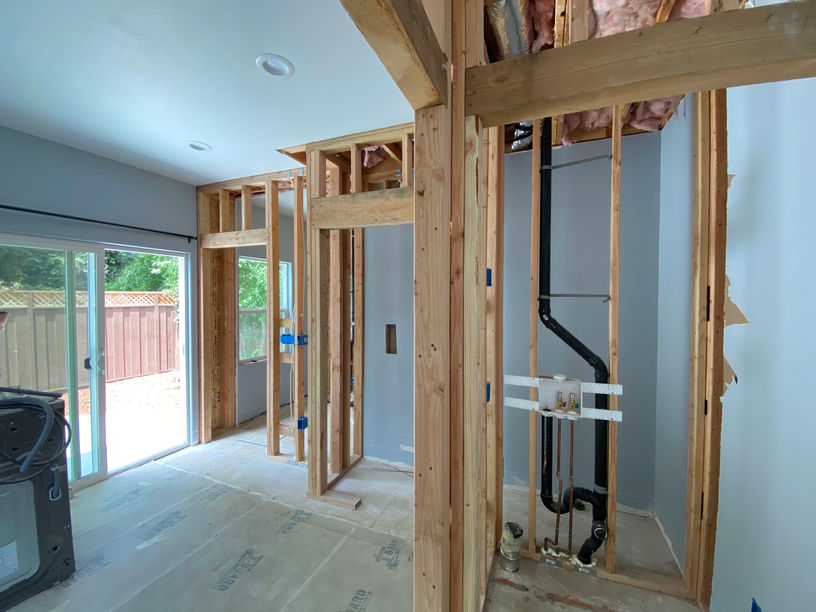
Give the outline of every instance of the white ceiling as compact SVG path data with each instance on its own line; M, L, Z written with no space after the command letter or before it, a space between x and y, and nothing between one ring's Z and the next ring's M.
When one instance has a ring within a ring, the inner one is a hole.
M337 0L3 0L0 4L0 125L92 152L194 185L298 166L294 161L275 152L277 148L413 120L411 108ZM273 78L255 68L255 58L261 53L277 53L293 61L296 71L291 78ZM207 153L193 151L185 144L191 140L206 141L214 150Z

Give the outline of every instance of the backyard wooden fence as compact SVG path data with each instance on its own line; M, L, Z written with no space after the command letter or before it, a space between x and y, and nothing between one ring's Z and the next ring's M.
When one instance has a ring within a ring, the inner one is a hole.
M0 309L9 313L5 331L0 332L0 386L16 385L40 390L63 391L67 390L65 293L56 291L0 291ZM108 382L179 369L178 325L177 306L174 297L157 292L105 292L105 325L106 377ZM76 318L78 379L80 388L88 384L88 373L83 367L83 360L88 357L87 292L77 292Z

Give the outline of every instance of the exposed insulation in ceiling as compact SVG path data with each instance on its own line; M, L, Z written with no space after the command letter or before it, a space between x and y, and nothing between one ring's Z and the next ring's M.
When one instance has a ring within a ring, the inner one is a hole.
M363 164L365 168L371 168L376 166L389 157L389 156L384 147L378 145L374 146L369 146L363 147Z
M495 42L494 48L501 59L524 53L544 51L553 47L555 40L554 36L556 0L500 0L487 5L487 15ZM644 28L655 24L661 12L661 0L589 0L587 31L589 38L596 38L630 30ZM681 96L632 103L623 124L642 131L655 131L661 128L665 120L678 104ZM562 142L570 145L573 141L572 135L576 130L590 132L611 126L612 111L611 107L564 115ZM669 14L665 13L667 6L663 7L661 20L671 21L705 15L705 0L675 0ZM569 5L568 1L558 5Z
M644 28L655 24L662 0L590 0L590 8L588 24L589 38L596 38L630 30ZM667 115L675 110L681 96L639 102L632 104L623 124L645 131L655 131L660 129ZM611 125L612 107L565 115L562 142L567 145L573 142L569 135L576 129L593 130ZM676 0L668 21L705 15L705 0ZM554 0L532 0L536 3L548 3Z

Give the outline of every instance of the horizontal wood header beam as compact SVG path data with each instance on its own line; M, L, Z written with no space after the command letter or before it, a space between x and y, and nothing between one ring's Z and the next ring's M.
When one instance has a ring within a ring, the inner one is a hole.
M369 146L400 142L404 133L413 134L415 125L411 122L347 135L305 144L305 151L318 150L325 154L344 153L348 154L353 145L364 146Z
M759 83L816 76L816 0L808 0L763 7L723 12L698 18L672 22L595 39L468 69L466 75L466 113L479 116L486 127L672 95Z
M421 0L340 0L349 15L377 55L408 101L415 110L447 103L447 59L440 46Z
M414 222L414 192L413 187L400 188L316 198L311 198L311 222L314 229L349 229L389 225L410 224Z
M196 188L197 193L208 193L217 192L221 190L236 191L240 191L242 186L250 186L258 190L259 193L264 191L266 182L271 180L279 183L283 182L285 188L289 188L288 182L295 176L305 174L305 168L296 168L232 179L214 183L202 185Z
M199 244L201 248L209 249L232 248L251 246L266 246L269 233L268 228L259 228L257 229L221 232L205 234L199 237Z
M305 148L304 144L294 146L277 149L278 152L289 157L305 166L307 164L307 160Z

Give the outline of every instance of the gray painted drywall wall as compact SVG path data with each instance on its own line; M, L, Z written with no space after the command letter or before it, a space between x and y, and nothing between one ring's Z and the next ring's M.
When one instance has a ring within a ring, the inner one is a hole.
M238 424L251 419L266 412L266 360L260 360L255 362L239 363L237 370L237 394L236 407ZM293 234L294 218L279 212L279 258L284 261L293 262L294 251ZM290 400L291 364L280 363L280 406L288 405ZM253 227L265 227L265 208L262 196L255 196L253 200ZM238 255L259 258L266 258L266 250L264 246L238 248ZM292 191L282 193L279 197L292 199ZM236 204L240 204L240 197Z
M162 230L189 235L196 235L196 200L195 187L105 158L6 128L0 127L0 203L10 205ZM82 222L56 219L23 213L0 210L0 232L59 239L102 243L106 245L167 250L186 255L188 263L187 320L190 359L187 373L191 392L192 414L197 414L197 351L197 323L195 315L197 300L197 262L195 241ZM191 419L191 440L198 438L197 419Z
M816 223L813 164L816 124L800 117L802 109L810 107L816 95L816 79L730 89L728 93L728 144L729 172L735 175L728 196L727 273L731 283L730 296L751 323L725 328L724 353L739 379L730 385L723 398L720 489L711 611L718 612L750 610L752 596L764 610L811 610L816 596L816 558L813 553L816 529L811 510L816 504L812 467L816 462L816 407L812 396L803 386L811 380L816 331L813 320L816 287L813 274L816 246L812 233Z
M660 182L659 270L655 449L655 513L663 528L678 562L682 565L684 549L688 439L688 421L691 296L691 260L694 193L693 140L693 97L687 96L661 133L660 156Z
M413 225L369 228L365 230L365 319L364 438L364 455L413 465L413 453L402 448L413 448L413 391L414 340L413 331ZM397 354L385 354L385 324L396 324L397 336Z
M619 502L642 509L652 509L654 497L655 415L659 205L660 135L650 134L623 138L621 239L620 378L625 390L619 405L626 415L619 431ZM551 290L555 293L585 292L608 293L609 247L610 162L601 161L555 170L553 182L553 266ZM506 374L528 374L531 153L512 154L506 157L505 222L504 370ZM553 315L605 360L608 354L608 306L599 299L553 300ZM507 407L504 412L505 484L526 484L528 480L528 412ZM592 381L593 370L539 324L539 373L562 373ZM591 486L593 475L593 425L589 421L576 424L576 448L588 450L576 453L576 486ZM610 153L610 140L579 144L554 151L554 164ZM505 387L505 394L525 397L523 388ZM588 395L588 406L595 400Z

